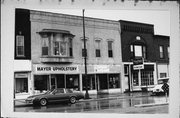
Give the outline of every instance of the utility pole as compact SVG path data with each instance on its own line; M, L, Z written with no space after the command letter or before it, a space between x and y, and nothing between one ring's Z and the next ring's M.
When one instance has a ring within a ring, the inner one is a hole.
M89 99L88 86L86 85L88 85L87 81L88 83L87 78L87 52L86 45L85 32L85 28L84 17L84 13L85 9L83 9L83 33L84 47L84 58L85 72L85 84L86 88L85 99Z

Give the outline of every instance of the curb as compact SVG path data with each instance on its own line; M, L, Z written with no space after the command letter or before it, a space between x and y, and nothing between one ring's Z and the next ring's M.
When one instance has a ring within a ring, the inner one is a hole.
M138 105L134 105L134 107L147 107L156 106L165 105L169 105L169 103L155 103L151 104L144 104Z

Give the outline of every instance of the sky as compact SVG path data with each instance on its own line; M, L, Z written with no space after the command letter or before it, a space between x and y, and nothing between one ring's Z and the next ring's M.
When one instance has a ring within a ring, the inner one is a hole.
M102 19L114 20L118 21L119 20L124 20L138 22L142 23L153 24L154 26L154 31L156 35L163 35L170 36L170 12L167 10L99 10L85 9L84 16L85 14L85 17L101 18ZM43 11L45 11L57 13L61 13L65 14L82 16L82 9L47 9L43 9ZM35 9L37 10L41 10L42 12L42 9Z

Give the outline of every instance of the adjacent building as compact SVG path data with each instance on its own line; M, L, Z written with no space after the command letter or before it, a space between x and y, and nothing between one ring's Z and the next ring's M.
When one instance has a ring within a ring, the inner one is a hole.
M124 68L124 85L125 91L133 91L150 90L156 84L159 77L164 77L169 76L169 38L168 36L154 35L154 25L151 24L141 23L129 21L120 20L121 34L122 59Z
M169 65L170 45L169 36L159 35L154 35L155 47L156 58L157 70L157 76L158 80L160 78L169 77Z

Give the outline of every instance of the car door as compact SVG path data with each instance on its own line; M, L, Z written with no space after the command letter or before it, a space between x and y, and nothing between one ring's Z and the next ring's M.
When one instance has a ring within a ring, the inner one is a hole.
M65 89L57 89L57 90L54 94L53 101L64 101L68 100L68 97L64 90Z

